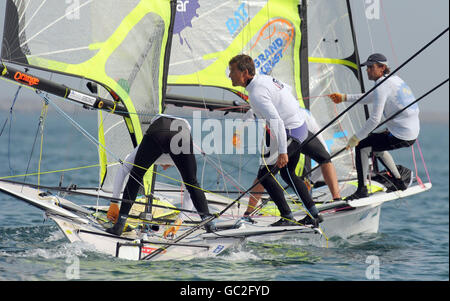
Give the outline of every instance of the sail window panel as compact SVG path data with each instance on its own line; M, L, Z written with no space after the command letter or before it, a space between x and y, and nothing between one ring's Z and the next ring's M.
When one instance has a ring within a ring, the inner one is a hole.
M264 138L264 127L262 122L254 122L250 123L248 128L240 132L240 137L241 147L235 148L232 144L232 135L239 128L239 124L243 124L242 114L236 113L226 113L222 111L207 112L202 110L200 113L197 109L184 108L168 105L165 113L172 114L186 118L190 124L192 129L192 134L198 169L197 172L199 182L201 187L206 190L216 191L217 190L227 192L226 196L230 198L234 198L238 195L230 192L244 191L252 185L254 179L256 178L259 165L263 163L260 159L261 146ZM163 173L174 179L181 179L177 169L171 168ZM170 184L179 185L181 183L161 176L158 180ZM198 154L201 149L205 154Z
M149 126L151 120L161 109L162 73L162 57L164 56L163 39L168 26L159 14L149 12L142 17L129 31L120 44L109 56L105 66L107 76L115 81L114 89L121 95L127 108L130 112L132 118L137 116L139 120L140 133L144 133ZM108 163L115 162L119 159L123 160L134 148L133 142L130 138L129 130L123 118L103 114L104 118L99 117L99 121L103 123L105 142L106 146L114 151L114 155L106 154ZM121 164L108 164L106 175L104 179L102 189L106 191L112 191L114 176ZM135 123L133 128L137 131Z
M323 64L309 63L310 73L310 91L312 98L310 102L310 110L317 121L320 127L324 126L346 109L347 105L343 104L337 105L332 102L326 95L334 92L349 93L358 93L359 83L357 79L354 75L351 69L346 66L333 64ZM350 122L344 126L347 138L354 134L365 122L364 109L362 105L356 105L339 119L338 123L349 121ZM324 133L330 132L329 136L334 135L333 130L327 128Z
M326 95L337 91L343 93L359 93L360 89L359 83L352 70L348 66L337 64L331 64L309 63L310 75L310 91L312 98L310 101L310 110L321 129L347 108L348 104L334 104ZM356 105L332 125L322 132L323 137L327 146L329 152L333 154L339 151L347 145L348 140L365 122L364 106L360 105ZM345 152L338 156L339 160L333 161L340 178L346 178L353 174L354 164L351 152Z
M117 82L119 89L126 93L120 95L128 95L139 119L141 124L148 124L155 114L159 112L161 83L160 78L160 66L161 60L162 44L165 28L165 24L161 17L157 14L149 13L138 22L131 30L123 41L108 58L106 65L106 74ZM130 103L126 103L128 109L130 110Z
M124 120L122 117L110 114L99 113L98 118L98 123L104 131L104 140L105 146L108 151L105 152L107 165L106 170L106 176L103 181L102 190L106 192L113 192L114 176L121 166L117 159L125 160L126 156L133 151L134 147ZM101 179L102 175L100 175Z
M316 0L312 1L308 1L308 25L309 57L316 57L344 59L349 57L353 54L355 49L353 41L349 15L346 0Z

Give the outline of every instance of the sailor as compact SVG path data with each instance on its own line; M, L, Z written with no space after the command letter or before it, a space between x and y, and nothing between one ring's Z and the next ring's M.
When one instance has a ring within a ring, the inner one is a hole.
M308 156L317 162L321 169L322 175L332 195L333 201L341 201L340 192L337 180L335 167L331 161L331 157L329 153L323 136L319 134L302 148L302 153ZM320 129L315 119L309 110L300 107L301 118L304 118L308 128L308 138L314 136ZM253 190L246 210L244 214L244 218L249 216L249 215L256 207L261 198L261 194L264 190L263 185L258 184ZM256 179L254 183L258 181Z
M415 98L411 90L403 80L397 76L391 76L360 102L362 104L372 104L372 111L364 126L351 137L347 145L347 149L355 147L356 159L356 166L358 178L358 187L355 193L345 199L349 200L368 197L367 180L367 176L369 165L369 157L372 150L375 156L379 157L394 178L394 184L398 189L403 190L407 189L407 185L403 181L391 155L386 151L411 146L418 137L420 128L419 117L419 109L416 103L397 116L386 123L387 128L384 132L378 133L371 133L379 124L383 115L387 119L414 101ZM387 60L383 54L376 53L369 56L367 60L360 66L367 66L367 73L369 80L373 80L377 84L383 80L390 72ZM364 94L348 94L334 93L329 95L333 102L337 104L346 101L353 102L358 100Z
M251 108L258 117L266 121L277 146L277 161L263 158L264 163L259 169L257 177L279 209L282 218L271 226L283 226L298 225L293 219L291 210L285 199L283 190L274 177L280 171L282 179L294 189L308 211L306 217L298 222L302 224L310 224L317 226L323 220L314 203L305 184L295 173L295 168L298 162L301 150L300 144L308 138L308 128L299 111L299 104L285 84L270 76L264 75L255 75L255 67L253 59L247 55L242 54L236 56L229 61L230 77L233 86L240 86L245 87L249 95ZM264 176L272 171L270 175Z
M195 208L202 219L207 219L210 215L209 210L204 192L199 187L196 175L197 167L195 156L193 153L193 142L190 133L191 128L189 124L185 119L162 114L158 114L152 119L151 123L142 140L136 152L133 166L130 172L130 176L123 192L123 199L134 201L137 195L139 187L144 175L149 167L153 164L163 155L168 154L180 173L189 193ZM117 235L121 235L123 231L128 214L132 206L131 202L122 202L116 224L111 228L107 229L107 232ZM206 224L205 228L207 232L211 232L215 229L213 221Z
M140 146L137 146L131 153L127 155L119 169L114 176L113 193L113 199L119 199L123 188L126 177L128 176L134 165L136 154ZM166 229L163 235L166 239L167 236L174 236L178 230L182 222L189 217L185 212L195 210L194 206L189 194L185 192L186 190L183 183L181 189L183 192L182 209L187 210L181 212L178 216L174 224ZM115 201L111 201L109 209L107 213L107 217L111 222L116 222L118 218L120 209L118 203ZM173 161L168 154L163 154L154 163L162 166L163 170L166 170L174 165Z

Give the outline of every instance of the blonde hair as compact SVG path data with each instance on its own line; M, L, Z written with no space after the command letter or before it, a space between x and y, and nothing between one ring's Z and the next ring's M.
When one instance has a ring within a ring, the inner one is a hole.
M383 72L384 75L387 75L391 73L391 72L390 68L386 65L381 63L374 63L379 67L385 66L385 68Z

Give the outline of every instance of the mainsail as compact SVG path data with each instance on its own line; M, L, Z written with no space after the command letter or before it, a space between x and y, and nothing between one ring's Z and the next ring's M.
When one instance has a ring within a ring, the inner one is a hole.
M219 4L205 0L179 1L150 1L138 0L118 1L112 5L110 1L79 1L78 5L55 2L17 1L7 0L2 57L3 62L28 66L90 80L100 85L99 96L122 105L123 112L114 107L114 115L99 110L99 124L98 139L104 147L99 147L100 183L103 190L111 192L115 173L119 163L139 142L153 115L165 110L166 81L169 86L168 93L182 93L189 87L198 87L193 93L200 101L198 106L205 107L212 87L232 92L235 98L246 99L245 90L232 87L228 74L228 61L240 52L253 56L258 72L274 76L291 86L302 107L309 108L322 127L340 111L325 95L332 91L361 92L361 75L356 44L352 26L349 1L264 0L246 1L231 0ZM345 146L346 140L365 119L364 112L355 108L323 133L331 154ZM347 179L353 169L352 154L347 152L335 160L339 176ZM238 166L231 164L227 169L219 162L214 168L226 173L231 178L241 180L241 169L250 157L240 158ZM147 189L152 186L152 168L144 179ZM309 159L298 164L298 175L303 173L304 164L309 165ZM225 107L230 105L224 97L215 99ZM209 113L205 116L225 118L222 112L216 115ZM253 175L255 167L248 163L247 168ZM247 145L247 150L256 146Z
M296 88L295 92L301 100L300 79L300 57L301 35L300 26L301 22L298 7L298 0L287 0L283 1L269 0L243 1L226 1L219 4L213 1L201 0L194 0L187 3L185 9L178 9L177 11L168 82L169 85L191 85L212 86L231 90L235 90L228 77L228 62L234 56L241 53L246 53L255 58L255 63L259 73L275 75L281 80Z
M364 92L364 89L360 66L358 51L352 22L350 1L346 0L336 1L308 1L309 81L310 94L309 107L321 128L344 110L345 106L336 106L325 96L334 92L357 93ZM346 146L348 139L354 134L355 130L359 129L366 120L365 107L357 106L348 112L337 122L328 128L322 133L331 154L336 153ZM354 172L353 153L346 151L333 160L339 179L350 179ZM313 180L320 177L317 172L313 176Z
M168 0L127 0L113 1L109 0L51 1L7 0L1 58L4 65L8 63L65 75L74 79L87 79L103 88L98 90L98 95L115 103L110 112L118 115L98 111L99 123L98 140L103 147L99 147L100 175L100 184L104 190L112 190L112 180L118 164L111 164L125 157L140 141L148 123L154 114L161 112L166 85L167 68L175 6L175 2ZM152 171L146 177L147 184L151 182Z
M220 4L204 0L178 1L168 81L169 87L168 93L180 94L180 87L197 86L198 106L206 108L212 94L209 87L215 87L233 92L245 99L245 90L232 87L228 74L228 62L234 56L241 53L252 55L258 73L271 75L290 85L299 101L300 106L310 109L320 126L324 126L342 111L325 96L331 92L342 91L349 93L362 93L363 88L356 41L352 25L350 3L346 0L328 1L284 0L227 1ZM340 120L326 130L323 134L331 155L346 145L347 140L365 119L364 109L355 108ZM348 152L334 160L340 178L349 178L353 169L352 154ZM298 174L304 174L304 166L310 165L309 160L300 160L297 170ZM320 180L320 171L313 174L313 180ZM230 103L223 98L223 107L230 107Z
M287 0L225 1L221 3L204 0L178 1L168 78L168 95L170 103L183 104L182 92L187 91L196 97L189 97L189 105L202 108L214 109L211 103L220 108L217 112L203 112L201 119L210 118L223 119L222 126L226 126L226 121L243 119L241 114L224 114L224 109L233 111L234 106L237 112L247 99L245 89L233 87L229 78L228 62L233 57L241 53L249 54L254 58L257 72L274 76L291 86L300 104L304 106L303 93L307 93L307 81L302 82L302 72L307 71L307 53L303 43L301 12L299 10L299 0ZM260 142L264 134L254 127L243 140L244 154L237 149L231 156L225 147L231 145L231 137L224 132L223 146L218 148L224 156L216 153L209 157L220 167L222 176L218 176L216 188L229 189L234 186L242 191L251 184L256 172ZM223 106L218 105L221 101Z

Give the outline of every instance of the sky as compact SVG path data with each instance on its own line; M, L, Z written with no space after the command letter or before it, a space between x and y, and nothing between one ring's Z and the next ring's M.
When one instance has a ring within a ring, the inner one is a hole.
M449 26L449 0L431 0L427 1L417 0L351 0L354 21L360 57L363 62L371 53L378 52L386 56L391 66L391 70L395 69ZM447 33L397 73L411 88L416 97L419 97L449 77L449 34ZM448 83L419 102L421 113L429 113L423 117L443 119L445 116L448 122L449 106L449 85ZM364 67L365 89L372 87L373 83L368 81ZM372 9L376 2L380 3L379 16Z
M382 53L388 58L392 71L441 32L449 26L449 0L351 0L352 10L360 57L363 62L372 53L377 52ZM448 33L401 70L397 73L412 89L417 98L449 77L449 35ZM419 105L424 118L431 119L448 120L449 110L449 85L445 84L442 88L420 101ZM1 102L8 102L0 104L0 108L8 108L17 87L0 79ZM5 0L0 0L0 34L2 37ZM366 90L373 86L373 82L369 82L363 70Z

